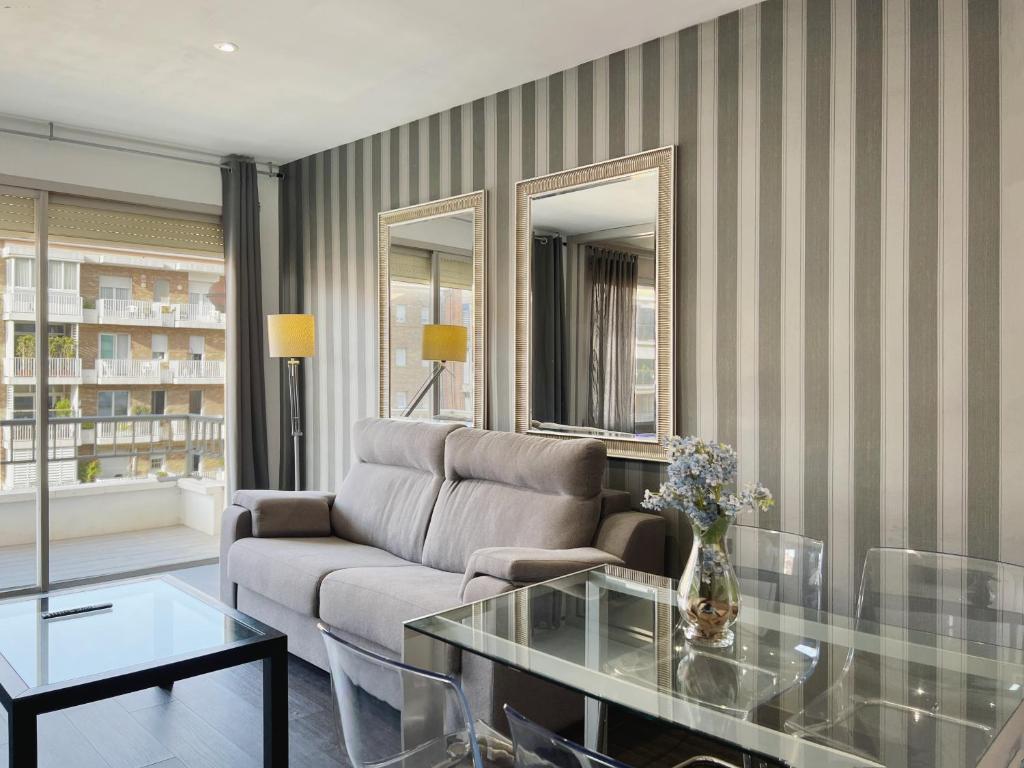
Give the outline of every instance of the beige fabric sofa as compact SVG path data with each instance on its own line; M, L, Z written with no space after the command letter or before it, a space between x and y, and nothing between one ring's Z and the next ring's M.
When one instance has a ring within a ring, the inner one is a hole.
M660 517L628 510L628 496L601 490L606 464L605 445L597 440L564 441L432 423L368 419L356 424L352 442L357 461L336 493L239 491L224 513L221 542L221 585L223 601L287 633L291 652L320 667L327 668L326 654L315 624L321 620L358 645L394 658L400 655L404 621L507 591L521 585L608 562L660 573L664 554L664 523ZM460 670L473 706L485 719L506 701L519 700L517 674L480 661L454 659L453 671Z

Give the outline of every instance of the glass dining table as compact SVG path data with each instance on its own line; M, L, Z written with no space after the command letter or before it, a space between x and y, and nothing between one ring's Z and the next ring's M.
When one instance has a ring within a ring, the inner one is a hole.
M688 645L680 630L674 580L605 565L406 622L404 658L409 663L443 672L453 647L572 689L586 696L586 743L601 747L602 719L609 704L661 721L667 727L688 730L742 758L743 765L848 768L854 766L1019 768L1024 762L1024 653L1018 648L972 642L931 633L867 622L780 602L757 594L744 594L733 646L723 650Z

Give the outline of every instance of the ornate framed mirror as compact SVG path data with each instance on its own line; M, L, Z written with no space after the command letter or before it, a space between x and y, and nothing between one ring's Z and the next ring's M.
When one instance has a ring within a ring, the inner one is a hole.
M379 416L459 422L483 429L486 415L485 296L485 193L481 191L378 213L378 254Z
M597 437L607 442L609 456L664 461L666 456L661 442L674 431L673 300L674 147L667 147L519 182L516 187L515 431L561 438Z

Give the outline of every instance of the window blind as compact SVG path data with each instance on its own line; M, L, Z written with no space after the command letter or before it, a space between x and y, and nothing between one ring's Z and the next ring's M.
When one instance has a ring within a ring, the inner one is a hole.
M392 244L391 249L389 267L391 280L400 282L424 285L430 285L432 271L430 251ZM473 266L470 258L454 254L439 253L440 260L439 275L441 288L472 289Z
M73 198L66 198L49 205L49 232L51 240L100 245L129 245L133 247L205 255L223 255L223 234L221 224L214 218L169 211L163 212L137 208L125 204L76 202ZM0 193L0 237L29 238L34 234L34 199Z

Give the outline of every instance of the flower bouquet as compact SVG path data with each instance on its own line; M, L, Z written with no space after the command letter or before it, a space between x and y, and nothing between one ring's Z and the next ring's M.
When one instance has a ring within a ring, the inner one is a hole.
M690 556L679 584L678 601L686 638L695 644L716 647L729 647L735 638L731 628L737 619L740 606L739 586L725 546L725 535L738 513L746 509L767 510L774 502L771 493L758 482L736 491L737 454L732 447L721 443L712 443L693 436L683 438L676 436L667 441L666 446L670 461L667 481L662 483L657 494L647 490L643 504L646 508L661 511L677 511L685 514L693 528L693 543Z

